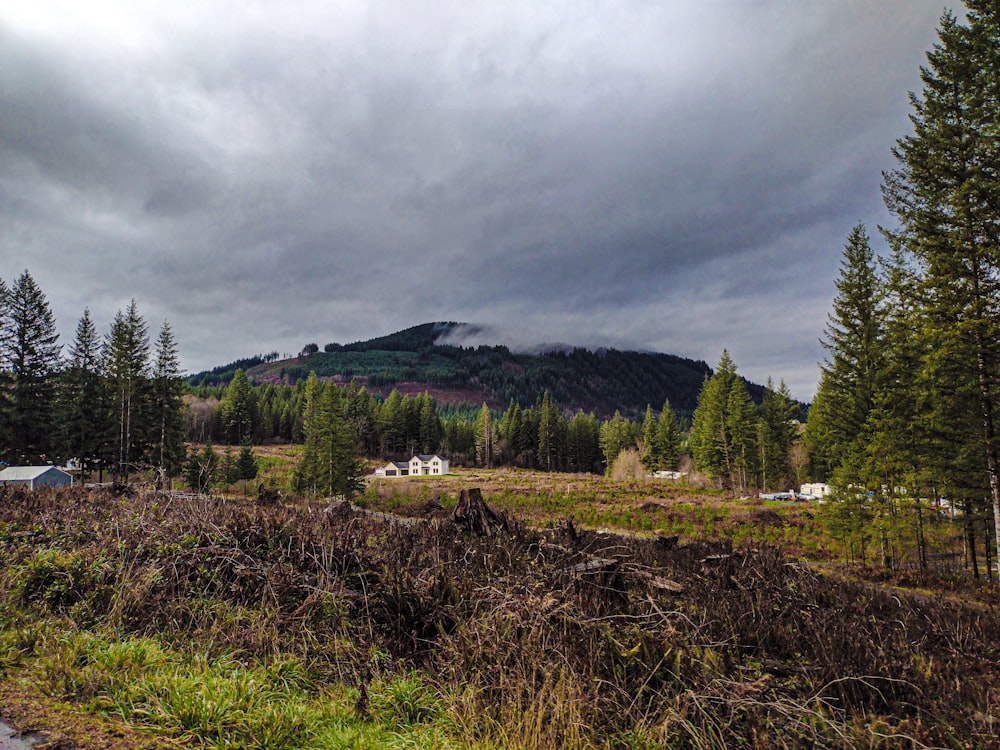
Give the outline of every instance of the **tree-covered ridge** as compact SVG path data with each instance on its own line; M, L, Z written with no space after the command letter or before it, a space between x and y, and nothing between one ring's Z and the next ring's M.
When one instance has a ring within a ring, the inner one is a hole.
M478 392L477 400L499 405L512 402L530 408L546 391L568 411L580 410L608 418L617 410L629 418L642 419L647 405L670 401L679 416L692 416L702 384L711 371L707 363L668 354L601 349L594 352L583 348L537 354L515 353L504 346L467 347L436 343L455 329L477 331L467 324L438 322L420 325L382 337L345 345L327 344L324 351L288 360L261 362L244 369L253 382L294 383L305 380L312 371L322 378L349 380L357 378L375 393L386 397L394 385L405 383L471 388ZM192 385L227 384L236 370L230 365L191 377ZM760 404L764 393L762 385L746 384L753 401Z

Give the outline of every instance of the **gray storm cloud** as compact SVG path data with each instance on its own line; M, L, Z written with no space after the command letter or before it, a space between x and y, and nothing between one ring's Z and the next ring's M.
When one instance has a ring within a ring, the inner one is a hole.
M480 322L504 342L629 346L715 361L726 346L748 378L785 380L800 399L812 397L823 330L843 241L853 224L887 222L879 194L880 171L891 166L889 149L908 129L908 91L919 89L918 69L934 40L941 5L921 0L800 2L552 3L156 4L27 4L0 1L0 275L9 281L28 267L50 299L66 343L85 305L102 326L133 296L154 328L169 318L190 371L262 351L297 351L305 341L352 341L434 319Z

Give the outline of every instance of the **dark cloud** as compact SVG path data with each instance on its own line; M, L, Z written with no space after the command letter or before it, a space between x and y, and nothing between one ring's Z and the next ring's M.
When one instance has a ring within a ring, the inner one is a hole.
M918 68L932 43L941 7L927 0L835 0L821 4L769 1L465 4L364 2L352 7L219 2L188 4L17 4L0 15L0 276L9 280L29 267L52 302L66 341L85 305L104 324L134 296L154 329L169 318L189 370L204 368L263 350L296 351L303 343L359 340L430 319L481 322L492 337L520 347L549 342L655 349L715 361L726 346L747 377L785 379L799 397L809 398L816 383L822 333L843 241L855 222L886 222L879 194L880 171L891 166L889 148L908 128L907 90L919 88Z

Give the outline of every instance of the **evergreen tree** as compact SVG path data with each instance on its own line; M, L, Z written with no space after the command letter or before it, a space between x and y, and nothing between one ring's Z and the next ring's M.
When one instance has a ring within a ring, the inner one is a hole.
M76 329L75 337L70 349L70 358L62 374L58 409L60 426L59 430L60 456L63 460L76 458L84 475L101 466L111 458L111 434L110 413L102 366L99 334L88 309L85 309Z
M116 456L113 471L116 480L127 481L132 469L146 460L146 437L150 433L148 417L149 342L146 323L140 314L134 298L125 313L117 312L103 347L104 367L112 395L112 409L116 433Z
M475 429L476 459L480 465L488 467L492 465L495 439L491 412L487 404L484 402L477 416Z
M921 266L926 315L921 334L927 338L931 352L925 360L942 376L934 386L936 392L958 406L950 396L956 386L963 392L971 385L972 407L949 416L966 424L977 423L979 436L976 442L983 466L982 480L991 503L1000 559L1000 464L996 423L1000 368L1000 183L996 167L1000 158L1000 9L993 0L968 0L965 26L946 12L938 29L939 40L921 71L923 95L911 95L913 134L899 140L893 152L899 167L883 176L885 202L899 222L890 239L913 254Z
M550 392L545 390L539 412L538 433L538 444L537 455L539 466L547 471L557 471L561 466L565 445L565 425L558 406L552 398Z
M10 331L9 306L9 291L4 280L0 277L0 459L9 454L12 447L9 441L9 429L8 425L9 413L9 353Z
M739 379L736 373L736 366L725 349L714 373L706 379L699 396L694 415L689 443L695 467L709 477L721 480L725 486L731 486L735 470L735 452L727 418L731 392Z
M231 444L242 444L246 439L255 440L259 419L259 413L256 394L248 378L242 369L237 369L227 389L221 406L225 440Z
M177 476L182 469L185 453L185 432L182 415L184 384L180 368L177 348L169 322L163 321L156 343L152 394L155 432L152 438L152 460L158 470L157 481L158 486L162 485L164 478Z
M658 421L656 441L658 452L658 467L665 470L676 470L680 454L681 444L681 430L674 412L669 401L665 401Z
M784 381L775 389L772 381L769 377L763 397L758 432L758 441L761 488L783 489L791 479L790 452L797 437L796 418L798 409Z
M429 395L425 392L422 397L419 414L420 418L420 446L422 453L429 454L437 452L441 438L441 422L436 410L435 405Z
M7 437L5 456L9 461L17 463L37 463L49 457L56 447L53 440L54 430L53 417L60 349L54 320L46 298L29 273L25 271L16 281L6 296L7 300L6 353L10 381L8 412L4 431Z
M814 407L808 421L809 441L832 472L840 468L842 485L856 482L864 454L863 432L883 378L885 322L883 303L884 294L866 232L861 224L850 232L841 264L833 312L829 317L823 344L831 356L821 368L821 378Z
M567 454L568 470L575 472L592 472L597 471L600 463L600 440L599 423L594 414L585 414L581 411L576 414L567 426Z
M293 486L296 492L318 492L321 479L321 445L323 433L322 404L322 395L323 387L315 372L311 372L305 384L303 422L303 431L305 438L302 455L296 468L293 478Z
M619 454L626 450L635 449L641 436L641 431L636 424L624 418L618 410L611 419L600 426L600 433L599 440L605 466L609 471Z
M394 388L379 409L377 420L381 446L380 454L386 457L399 457L405 450L406 423L402 397L398 390Z
M245 440L241 445L239 454L236 460L235 473L237 479L243 481L244 491L244 495L247 496L247 482L254 479L258 476L259 469L257 461L253 451L253 445L249 440Z
M646 470L651 473L660 470L660 450L658 434L658 424L651 405L647 405L642 430L642 442L641 461Z
M313 492L327 496L339 495L349 499L362 490L364 469L358 451L357 438L353 427L347 417L347 409L339 388L332 382L324 386L312 372L307 382L306 396L307 402L304 424L305 442L303 455L295 476L295 487L298 492Z

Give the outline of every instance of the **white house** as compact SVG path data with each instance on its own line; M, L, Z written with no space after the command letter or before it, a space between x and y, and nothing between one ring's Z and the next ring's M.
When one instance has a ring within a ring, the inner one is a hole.
M409 473L411 476L424 475L441 475L449 473L449 464L448 460L438 455L427 455L419 454L411 458L409 462Z
M72 475L54 466L34 466L8 467L0 471L0 484L8 486L23 486L30 490L42 487L60 487L73 485Z
M449 473L449 460L438 455L426 455L421 454L413 456L408 462L391 462L375 469L375 477L393 477L416 476L443 475Z
M375 475L379 477L393 477L408 476L410 469L410 464L407 462L391 462L383 466L376 468Z

